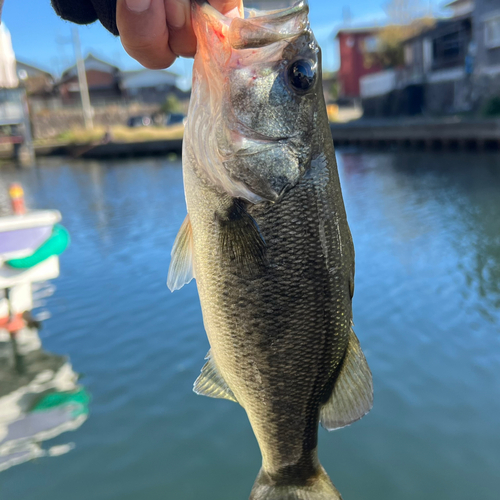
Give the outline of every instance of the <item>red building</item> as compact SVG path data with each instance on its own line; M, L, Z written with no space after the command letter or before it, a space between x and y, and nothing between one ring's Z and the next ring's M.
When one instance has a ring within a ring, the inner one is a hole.
M378 46L377 34L380 28L347 28L339 30L336 37L338 41L340 50L340 68L338 73L338 77L340 85L340 97L356 98L360 96L360 78L368 74L375 73L381 71L382 67L377 64L370 65L366 60L366 53L377 52Z

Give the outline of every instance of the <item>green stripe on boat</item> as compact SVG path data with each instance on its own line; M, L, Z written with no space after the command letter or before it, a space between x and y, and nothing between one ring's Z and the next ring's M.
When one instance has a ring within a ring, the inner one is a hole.
M31 255L23 258L15 259L6 262L6 264L15 269L26 269L31 268L53 256L62 254L66 250L70 243L70 237L68 232L62 225L56 224L53 229L52 235Z

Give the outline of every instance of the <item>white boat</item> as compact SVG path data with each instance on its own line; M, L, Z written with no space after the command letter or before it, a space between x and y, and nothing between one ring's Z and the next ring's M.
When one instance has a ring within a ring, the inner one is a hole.
M21 329L24 315L32 310L33 306L32 284L53 279L59 276L59 259L57 255L50 256L32 267L18 268L9 265L10 262L32 256L52 235L56 224L61 220L61 214L54 210L45 210L43 211L31 211L25 214L0 217L0 336L7 333L11 334Z
M55 456L71 451L73 444L69 443L44 449L42 443L55 437L64 432L77 429L87 419L89 394L78 382L78 377L66 357L44 351L38 333L38 322L33 319L31 312L34 306L33 293L41 294L40 285L34 285L59 277L59 255L66 247L69 241L66 230L59 225L61 214L56 210L25 211L21 188L16 184L15 192L22 195L13 200L13 210L17 207L21 214L0 217L0 471L41 456ZM46 285L44 291L51 293L51 287Z

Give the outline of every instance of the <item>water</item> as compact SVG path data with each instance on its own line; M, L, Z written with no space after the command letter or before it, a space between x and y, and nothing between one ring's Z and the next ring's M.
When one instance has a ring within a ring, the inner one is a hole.
M0 171L0 193L11 179L23 182L30 207L59 209L72 236L72 246L61 258L61 272L53 296L42 299L51 314L40 334L46 351L69 355L74 370L83 375L81 382L92 396L89 418L82 426L47 442L44 447L74 443L74 449L61 456L40 458L0 473L0 498L7 500L164 500L234 500L247 498L259 467L260 454L243 410L233 403L194 396L191 389L208 350L195 283L172 295L165 286L170 249L185 215L180 163L163 160L141 160L97 163L51 160L32 171ZM500 376L500 162L499 155L362 153L344 151L338 155L345 199L357 252L357 276L354 309L356 329L374 374L375 408L363 421L335 433L320 432L321 461L346 500L471 500L497 500L500 489Z

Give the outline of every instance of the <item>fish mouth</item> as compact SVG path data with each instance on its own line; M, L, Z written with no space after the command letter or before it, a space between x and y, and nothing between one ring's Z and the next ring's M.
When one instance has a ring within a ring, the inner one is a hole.
M273 137L275 136L270 136L260 133L238 121L237 123L236 132L232 132L248 140L256 142L267 143L280 143L288 140L291 137L285 136L281 136Z
M225 38L233 49L237 50L261 48L279 42L297 38L309 29L308 17L309 9L308 0L300 0L290 7L283 9L268 11L245 9L243 17L229 17L222 14L213 7L205 0L195 0L204 16L209 20L213 28Z
M231 149L227 150L218 149L223 161L239 158L251 156L262 153L267 150L286 145L293 137L285 136L279 136L275 137L266 135L256 131L238 121L229 133Z
M272 10L268 10L246 9L249 17L251 18L255 17L264 18L268 21L282 22L287 20L300 14L309 13L309 8L307 0L297 0L292 6L281 9Z

